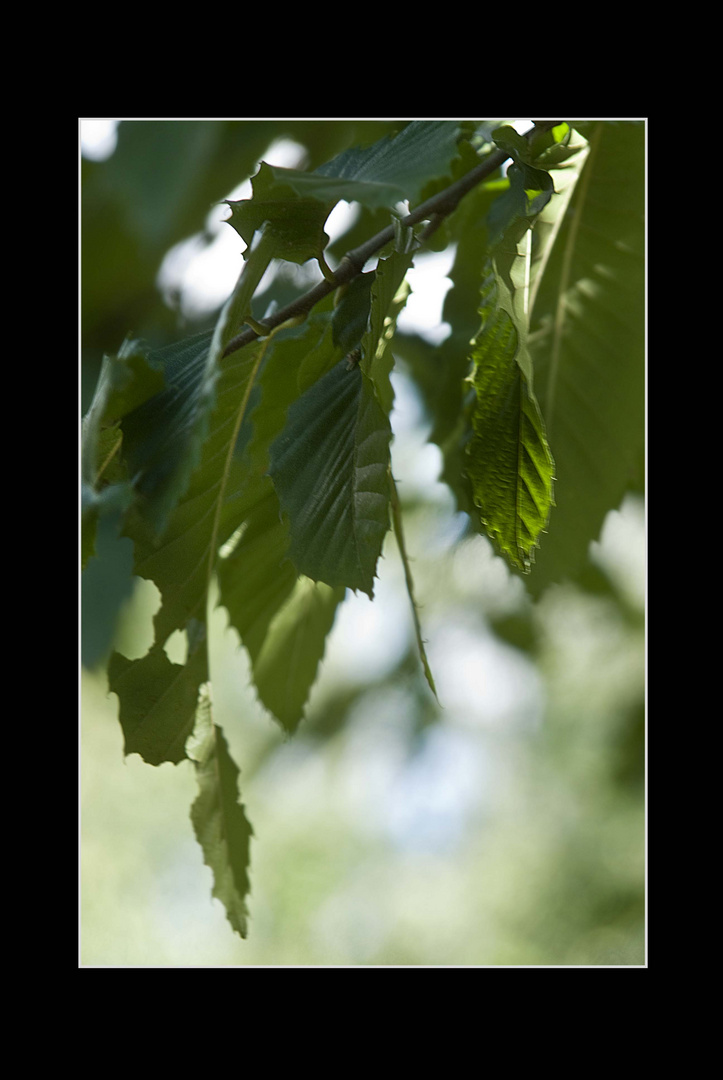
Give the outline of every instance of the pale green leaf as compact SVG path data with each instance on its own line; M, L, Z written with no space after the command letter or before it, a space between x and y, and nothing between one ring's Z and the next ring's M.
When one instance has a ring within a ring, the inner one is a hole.
M255 654L253 663L254 681L260 699L287 731L293 732L302 717L309 693L325 650L326 640L334 622L338 605L343 601L346 591L342 588L333 589L321 582L315 582L300 574L296 580L289 596L273 615L261 646Z
M222 730L212 722L209 685L200 687L196 725L187 745L188 756L194 761L199 788L199 793L191 808L191 820L206 863L213 872L213 896L223 902L230 925L244 939L247 935L248 912L246 898L250 890L249 875L249 849L253 830L239 801L238 782L239 770L231 757Z
M535 370L535 389L544 415L556 463L554 525L540 550L530 584L534 590L578 573L587 561L590 542L598 538L606 513L618 508L627 490L641 490L640 464L645 444L644 398L645 360L645 127L634 123L596 122L580 126L589 143L589 153L559 229L543 277L535 291L534 322L529 344Z

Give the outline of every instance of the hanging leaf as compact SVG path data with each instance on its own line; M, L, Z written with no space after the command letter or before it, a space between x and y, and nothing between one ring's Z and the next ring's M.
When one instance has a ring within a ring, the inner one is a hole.
M269 471L289 524L289 556L299 572L330 586L360 589L372 597L376 566L389 525L389 491L387 477L391 428L388 417L394 400L389 375L393 361L389 344L408 290L400 288L413 257L396 253L379 261L370 290L369 318L361 343L361 361L358 366L342 360L290 407L286 427L271 447ZM333 332L339 340L339 327L334 323Z
M209 678L204 626L198 623L196 637L189 646L189 655L185 664L171 663L162 647L155 645L142 659L130 660L116 651L111 655L108 671L109 690L118 695L120 721L124 736L124 754L138 753L148 764L157 765L167 761L176 764L185 758L185 744L195 725L199 688Z
M541 535L546 526L553 503L553 461L532 387L532 368L527 348L532 254L530 226L553 192L550 176L517 157L509 172L510 190L493 204L490 227L493 240L481 294L482 327L473 343L471 359L474 368L468 380L476 393L471 418L473 434L467 446L466 471L482 526L502 554L520 571L529 571ZM515 153L516 139L505 146Z
M375 279L374 272L360 274L341 290L342 294L335 308L332 319L332 328L334 344L344 353L349 353L358 347L367 328L371 309L371 289Z
M253 831L239 802L238 781L239 770L229 754L227 743L220 728L212 723L210 689L206 683L200 689L195 728L187 746L187 754L195 763L199 793L191 808L191 818L197 839L202 849L205 863L211 868L214 880L213 895L223 903L231 926L244 939L247 935L247 912L246 898L250 890L249 875L249 848Z
M149 475L157 475L163 464L162 448L179 450L181 444L173 434L186 431L182 461L176 460L176 477L188 472L188 484L174 483L158 494L151 513L143 489L127 513L124 532L134 543L134 573L155 583L161 594L161 606L154 618L154 643L146 657L130 660L116 653L111 656L109 671L110 687L119 695L121 720L126 736L126 753L138 752L150 763L183 758L183 743L192 730L200 685L208 679L206 628L208 595L219 546L240 523L230 512L226 496L238 483L234 448L267 343L255 343L223 359L224 349L249 301L268 256L262 243L251 256L209 339L192 339L183 358L181 349L166 358L171 366L167 382L194 387L190 393L167 397L165 391L157 396L166 402L156 419L155 431L161 433L160 443L142 452L123 438L124 459L137 473L145 462ZM190 656L184 666L170 664L162 648L176 630L188 635ZM193 375L183 379L187 368L193 369Z
M324 653L327 636L346 590L333 590L299 575L290 559L288 523L283 520L278 497L268 473L270 445L283 428L290 403L340 359L340 349L334 344L329 311L314 315L303 328L296 328L271 347L259 381L260 397L252 415L253 434L244 452L242 464L247 481L238 496L237 512L244 522L240 535L232 540L218 565L220 599L250 656L255 689L262 703L288 732L294 731L303 717L305 705Z
M325 650L326 640L335 620L337 608L344 598L346 591L342 588L333 589L321 582L315 582L300 574L296 579L290 595L274 614L262 644L254 656L254 683L260 699L288 732L293 733L303 716L311 685L314 681Z
M390 424L375 395L371 380L356 367L349 369L345 359L291 406L285 430L272 446L270 472L283 510L288 515L290 531L289 555L297 570L314 580L364 591L372 598L376 565L389 523L388 494L386 472L389 462Z
M534 324L529 344L535 367L535 386L556 458L555 524L541 549L530 584L537 592L549 583L577 575L587 563L590 543L598 538L607 513L618 508L627 490L642 490L641 466L645 439L645 127L636 123L593 122L579 125L582 135L574 133L577 144L587 138L588 152L535 295Z
M483 526L501 553L520 571L528 571L541 534L546 526L552 504L553 460L545 438L541 416L532 392L530 382L520 362L520 336L509 312L496 307L497 292L492 274L483 285L482 303L483 327L471 350L474 370L470 380L476 396L472 417L473 435L468 447L467 472Z

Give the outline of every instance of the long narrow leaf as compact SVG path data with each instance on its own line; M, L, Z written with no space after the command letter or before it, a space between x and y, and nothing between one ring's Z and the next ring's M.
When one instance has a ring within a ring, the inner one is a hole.
M334 344L330 312L322 312L272 346L259 381L260 397L252 416L253 434L243 454L243 468L247 481L238 494L236 511L245 522L239 536L232 538L218 565L220 600L251 659L253 683L260 700L287 731L294 731L301 719L324 652L327 636L345 592L343 588L332 590L299 574L289 557L289 524L283 519L277 493L268 474L270 445L283 428L290 403L340 359L340 349Z
M220 728L212 720L209 687L205 685L200 689L196 726L187 748L188 756L194 761L199 787L199 793L191 808L191 820L206 863L213 872L213 895L223 903L231 926L244 939L247 934L247 912L246 898L250 890L249 875L249 849L253 830L239 801L238 782L239 770L229 754L227 743Z
M528 572L553 504L553 460L532 386L532 366L527 347L529 319L532 251L530 226L553 192L549 175L522 162L510 167L510 189L494 207L493 243L481 292L481 328L473 344L471 358L473 369L469 379L475 393L472 421L473 434L468 444L466 470L481 523L492 541L515 568Z
M196 341L186 358L193 367L201 360L202 376L195 372L191 381L195 388L190 429L195 434L186 446L186 468L191 474L185 491L174 490L175 503L159 540L156 518L147 514L142 491L129 511L124 532L134 541L136 574L154 582L161 592L161 606L154 619L155 641L148 655L133 661L114 653L109 668L109 688L118 694L127 752L137 751L148 761L181 760L183 743L193 726L193 711L201 684L209 677L205 626L208 595L219 546L238 523L225 516L226 493L234 483L235 462L233 451L263 357L264 343L253 344L223 360L223 351L246 309L268 255L261 244L247 263L238 284L222 312L204 354L198 354ZM178 671L167 666L162 648L175 631L185 632L189 639L189 662ZM177 430L178 414L171 411L161 428L164 433ZM180 401L180 416L185 416L187 401ZM178 706L178 690L183 693L184 708ZM129 738L130 731L142 733L142 737Z
M507 311L495 308L496 286L491 276L483 288L483 329L472 351L474 371L470 378L476 397L472 419L473 435L468 448L467 471L482 523L493 542L517 569L528 572L541 535L547 524L552 503L553 461L544 433L541 416L527 375L519 359L520 341L515 324Z
M389 523L387 476L391 430L387 416L376 399L372 382L356 367L349 370L344 359L291 407L285 433L272 445L270 474L290 523L290 556L298 571L318 582L361 590L372 596L376 565Z
M579 126L589 142L589 152L536 293L530 349L535 369L535 386L554 450L556 469L555 524L540 551L530 584L534 591L578 573L587 561L590 542L597 539L607 512L618 508L627 490L641 490L641 464L644 450L645 248L645 126L634 123L597 122Z

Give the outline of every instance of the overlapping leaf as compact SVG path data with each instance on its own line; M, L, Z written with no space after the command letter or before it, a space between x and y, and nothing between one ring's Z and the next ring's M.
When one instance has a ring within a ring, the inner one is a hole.
M267 223L267 229L276 238L278 256L296 262L303 262L310 258L320 258L328 240L322 226L338 201L358 202L369 208L392 207L404 200L417 201L430 182L449 175L464 128L455 121L413 121L394 137L385 137L367 148L352 148L312 172L276 167L263 162L252 182L253 199L228 202L233 212L229 222L250 245L257 230Z
M238 325L239 315L246 311L256 277L257 265L248 276L243 274L203 352L202 343L194 339L186 358L188 366L202 369L187 378L192 390L186 397L172 397L155 426L168 453L178 444L172 441L179 427L194 432L185 445L185 470L192 472L185 492L173 488L174 505L160 539L156 530L157 516L148 514L143 490L128 515L125 532L135 544L135 570L138 575L153 581L160 590L162 602L154 621L155 643L147 656L130 662L114 654L110 667L110 687L119 694L121 722L125 729L145 726L142 717L136 717L135 685L143 684L148 700L141 705L154 715L151 730L160 732L157 744L144 735L142 754L147 759L165 760L166 746L173 746L173 761L183 756L182 744L192 725L185 710L178 708L168 686L182 687L184 700L195 703L200 685L208 675L205 635L207 597L218 547L239 523L230 513L226 495L238 481L233 477L237 466L233 451L263 356L264 344L257 343L222 359L225 345ZM172 633L180 630L203 642L201 658L175 672L166 667L161 651ZM138 459L148 462L148 474L155 476L159 451L154 448Z
M519 156L510 170L510 189L495 205L492 228L493 242L481 296L482 325L472 348L473 371L469 379L476 395L471 419L473 432L467 448L466 470L482 525L501 553L518 569L528 572L553 502L553 461L532 387L532 369L527 347L531 262L531 226L537 213L545 206L553 191L549 174L535 168ZM514 152L518 141L510 138L504 145Z
M645 245L645 127L632 121L583 123L569 146L589 142L589 152L564 216L559 216L559 231L535 296L534 325L529 345L535 368L535 386L554 450L556 466L555 524L539 553L531 583L533 590L578 573L586 564L590 542L598 538L606 513L619 507L626 490L641 490L641 463L644 451ZM559 173L554 170L556 189L567 164L562 162Z
M220 599L250 656L255 689L262 703L288 731L293 731L301 720L338 606L344 598L344 589L332 589L299 575L289 556L288 523L283 520L276 491L268 475L269 447L283 428L290 403L340 360L340 348L334 344L330 311L314 314L303 328L297 328L273 345L260 378L260 398L252 417L253 434L243 454L244 485L238 494L239 512L244 522L243 529L228 547L218 565Z
M238 501L231 496L241 485L234 451L267 344L260 341L223 359L225 347L247 312L249 303L269 255L261 243L251 257L203 352L196 342L180 373L193 366L192 392L169 401L168 411L159 413L158 428L164 438L184 427L186 413L192 414L186 428L194 434L185 445L185 467L191 476L186 487L173 486L166 523L159 538L157 517L148 514L142 489L128 514L125 531L135 544L135 573L154 581L161 593L161 606L154 619L155 641L146 656L132 660L114 652L109 663L109 688L118 694L126 753L137 752L149 763L177 762L187 756L187 742L197 725L208 721L202 749L195 758L201 793L193 808L193 821L207 860L214 870L214 893L224 899L231 922L240 933L245 933L244 883L248 858L248 834L235 811L236 827L218 839L218 805L229 807L230 789L235 787L234 768L219 730L211 721L207 693L209 670L206 627L208 595L219 546L240 524ZM170 662L163 647L175 631L185 631L189 655L184 665ZM152 473L159 458L154 452L137 456Z
M459 159L460 124L437 121L408 124L395 138L346 152L313 174L262 166L253 183L253 199L232 205L232 223L248 243L246 268L214 331L155 353L132 349L108 365L103 393L86 423L88 554L93 552L94 526L106 512L125 517L123 543L134 542L134 572L155 582L161 594L152 648L137 661L114 653L109 666L109 687L118 694L126 752L138 752L150 763L193 759L200 785L191 820L234 930L246 934L250 826L238 799L238 771L211 713L206 613L212 576L218 573L220 599L250 656L257 696L287 730L293 732L303 715L336 613L348 587L373 595L377 564L389 526L392 501L424 671L432 689L391 477L392 341L398 314L406 300L405 274L411 265L413 238L352 283L335 310L322 304L303 327L287 328L224 359L226 345L250 314L251 298L271 258L323 260L327 214L341 198L374 209L419 200L455 170L471 166ZM510 134L516 165L491 226L494 241L481 304L483 324L473 350L475 404L468 473L481 518L500 549L522 570L528 567L552 502L552 462L534 395L527 341L530 301L540 287L548 250L529 245L529 225L551 197L550 173ZM185 664L172 663L164 648L178 630L188 639ZM552 216L551 236L560 222Z
M270 471L282 507L289 519L290 543L289 556L300 573L333 587L360 589L372 597L377 563L389 524L389 490L387 478L391 432L388 414L393 400L389 378L391 355L386 349L404 294L397 303L397 291L412 257L395 254L379 263L371 290L369 325L362 339L363 358L359 366L343 359L290 407L286 427L271 448Z
M272 447L270 470L282 507L290 519L290 556L297 569L308 577L332 585L360 589L372 596L376 565L389 523L387 477L391 429L388 418L377 401L371 380L356 367L349 370L344 359L291 407L285 431Z

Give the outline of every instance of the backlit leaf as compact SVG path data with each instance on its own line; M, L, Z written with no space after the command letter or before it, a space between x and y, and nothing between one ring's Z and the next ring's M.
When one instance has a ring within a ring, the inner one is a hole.
M481 294L482 325L473 345L471 357L473 369L469 379L476 395L471 418L473 433L467 447L466 471L482 525L501 553L519 570L528 571L552 506L553 463L543 427L542 418L532 390L532 369L527 348L531 259L531 227L534 217L549 199L553 188L550 178L522 161L509 167L510 190L495 203L491 212L493 241Z
M496 286L492 274L483 287L482 307L483 327L472 349L473 373L470 378L476 397L472 417L473 435L468 446L467 473L471 482L474 500L486 531L499 550L518 570L529 571L535 548L547 523L552 503L553 461L544 433L541 416L528 377L519 359L520 339L517 328L509 312L496 306Z

